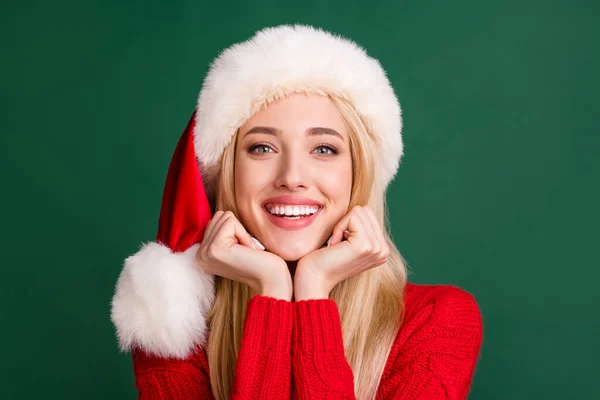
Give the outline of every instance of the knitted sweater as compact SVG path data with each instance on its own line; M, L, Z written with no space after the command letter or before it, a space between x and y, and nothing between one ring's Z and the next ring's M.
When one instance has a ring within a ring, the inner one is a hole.
M231 399L355 399L352 371L345 359L339 311L334 300L308 300L293 302L255 295L248 304L240 351L236 367ZM377 399L402 399L455 400L467 398L483 340L482 319L478 305L471 294L455 286L439 285L420 285L408 283L404 291L405 309L404 320L391 349L378 390ZM212 399L207 359L204 349L200 347L185 359L157 357L135 346L132 351L135 382L141 400L185 399Z

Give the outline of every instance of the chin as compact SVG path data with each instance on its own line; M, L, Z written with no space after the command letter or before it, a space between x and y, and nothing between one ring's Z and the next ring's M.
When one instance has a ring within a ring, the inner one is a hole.
M291 262L297 261L314 250L314 248L306 246L300 246L291 248L281 245L277 245L272 248L267 248L267 252L268 251L282 258L284 261Z

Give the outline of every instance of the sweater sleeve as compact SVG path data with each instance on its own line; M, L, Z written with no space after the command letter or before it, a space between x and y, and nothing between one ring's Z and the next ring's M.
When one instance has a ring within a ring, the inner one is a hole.
M354 391L353 374L345 356L339 311L335 302L330 299L320 299L318 300L303 300L295 303L294 323L293 358L293 371L295 388L298 399L355 399Z
M479 355L483 336L483 326L479 307L471 294L459 288L451 286L444 286L416 312L403 328L391 351L389 361L380 384L378 399L411 400L423 399L432 400L462 400L467 398Z
M239 355L235 370L231 399L289 399L291 387L291 366L292 302L261 296L254 296L248 304ZM133 350L133 357L135 378L140 400L193 399L213 399L207 360L204 350L200 350L184 360L156 357L139 350Z
M213 399L208 371L208 366L204 350L200 349L186 359L164 358L152 355L136 347L132 352L133 365L135 378L135 385L138 391L138 400L197 399Z
M267 400L276 399L289 399L291 391L291 376L292 372L291 355L293 316L293 302L264 296L253 296L248 305L240 350L236 367L232 395L233 399L263 399Z

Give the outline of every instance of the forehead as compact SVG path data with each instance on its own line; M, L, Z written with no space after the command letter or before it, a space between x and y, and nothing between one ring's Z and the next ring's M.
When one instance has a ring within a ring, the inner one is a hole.
M313 128L324 128L331 129L339 133L346 142L348 135L346 126L340 112L331 99L325 96L315 95L293 94L271 103L251 117L240 129L240 136L242 138L250 130L254 127L261 126L274 127L282 135L295 135L302 134Z

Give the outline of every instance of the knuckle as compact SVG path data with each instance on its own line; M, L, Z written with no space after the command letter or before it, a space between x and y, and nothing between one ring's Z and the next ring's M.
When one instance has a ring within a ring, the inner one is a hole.
M389 258L389 251L386 246L386 248L383 249L380 255L380 262L383 263L387 262Z
M208 247L208 248L206 251L206 258L209 260L213 261L217 260L218 256L218 251L217 246L212 245Z
M199 266L204 270L206 271L207 269L207 265L209 265L208 258L207 259L206 249L202 248L196 253L196 261Z
M222 225L220 227L219 233L219 237L223 236L224 235L224 231L229 229L236 224L236 220L233 218L226 218Z
M382 250L381 255L382 257L386 259L388 258L390 254L389 249L386 245Z
M202 251L203 250L201 246L197 251L196 250L195 257L196 261L202 261L203 256Z
M372 245L370 242L366 241L365 241L361 244L360 249L361 254L368 254L372 252Z
M351 216L353 216L352 215L360 213L360 206L357 205L353 207L352 208L348 214L346 215Z

